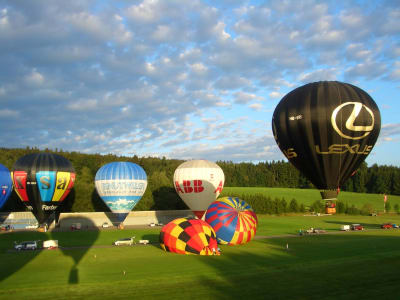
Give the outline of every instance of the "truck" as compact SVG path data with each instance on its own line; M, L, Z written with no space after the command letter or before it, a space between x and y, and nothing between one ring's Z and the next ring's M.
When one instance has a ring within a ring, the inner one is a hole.
M350 225L341 225L341 226L340 230L343 231L350 231Z
M45 240L47 241L43 241L43 248L46 249L54 249L58 248L58 240Z

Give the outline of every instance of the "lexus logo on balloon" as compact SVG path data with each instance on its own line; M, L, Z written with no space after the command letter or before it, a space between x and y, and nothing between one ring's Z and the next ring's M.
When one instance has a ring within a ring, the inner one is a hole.
M338 134L343 138L356 140L364 138L369 135L372 130L373 130L374 126L375 119L372 110L365 105L361 103L357 102L347 102L340 105L334 110L332 114L331 121L333 127ZM345 128L350 131L356 132L362 134L359 136L350 136L343 133L342 129L339 128L338 124L337 116L344 110L342 109L349 106L353 108L345 124ZM370 117L370 121L366 118L369 125L355 125L360 114L361 110L365 110Z

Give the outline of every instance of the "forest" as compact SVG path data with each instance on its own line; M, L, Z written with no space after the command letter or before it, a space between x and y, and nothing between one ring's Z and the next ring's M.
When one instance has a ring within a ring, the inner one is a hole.
M124 156L93 154L87 154L75 152L66 152L58 149L52 150L47 149L43 150L28 147L23 149L19 148L0 148L0 162L11 171L14 163L21 157L27 154L45 151L59 154L70 160L76 171L76 179L74 187L61 211L81 212L100 211L109 211L98 195L95 189L94 178L98 169L105 164L116 161L128 161L141 165L147 174L148 186L144 195L134 209L138 211L143 210L156 210L183 209L187 208L175 191L172 178L175 170L184 160L180 160L154 157L139 157L135 155L131 157ZM216 163L221 167L225 175L225 186L234 187L275 187L298 188L313 188L312 184L295 168L290 163L283 161L276 161L253 163L235 163L231 161L217 161ZM340 189L345 191L365 193L383 193L394 195L400 195L400 168L395 166L375 165L369 166L364 162L354 175ZM10 198L0 211L22 211L26 209L14 191Z

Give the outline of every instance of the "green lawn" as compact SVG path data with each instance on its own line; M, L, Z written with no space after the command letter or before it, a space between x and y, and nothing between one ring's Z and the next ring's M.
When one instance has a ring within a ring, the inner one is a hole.
M268 196L272 199L284 197L288 203L294 198L298 201L299 204L302 203L306 206L310 206L314 202L321 199L320 192L316 189L303 189L281 188L255 187L224 187L222 196L232 196L249 195L259 193ZM358 208L362 208L364 204L368 203L372 205L375 210L379 212L383 212L383 195L378 194L355 193L342 191L338 194L338 200L348 203L350 206L354 204ZM388 200L392 208L397 204L400 206L400 196L393 195L389 195Z
M0 235L0 299L173 299L236 299L242 297L248 299L399 299L400 241L400 229L386 230L378 229L380 224L388 221L400 223L400 216L367 217L363 216L323 216L319 217L289 216L278 217L260 215L257 236L267 235L276 237L257 239L245 245L237 246L221 246L222 255L206 257L178 255L164 252L157 244L128 247L108 247L116 238L136 235L137 239L149 239L157 242L160 228L153 228L138 230L115 230L55 233L4 233ZM91 246L80 248L25 252L17 253L10 250L14 240L42 239L57 238L61 246ZM335 234L296 237L297 229L311 227L322 227ZM363 223L368 230L361 232L338 232L340 224Z

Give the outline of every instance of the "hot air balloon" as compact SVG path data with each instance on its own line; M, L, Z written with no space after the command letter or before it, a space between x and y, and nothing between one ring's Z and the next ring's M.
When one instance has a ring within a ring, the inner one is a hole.
M97 192L104 202L114 214L116 214L121 225L129 213L139 201L145 192L147 185L147 177L145 172L142 167L134 163L128 162L112 162L101 167L97 172L95 178L95 184Z
M8 199L12 191L13 186L10 172L7 167L3 166L5 165L0 164L0 208L2 208Z
M205 160L193 160L182 163L176 170L173 177L175 189L178 194L185 203L199 219L203 217L205 211L208 207L219 195L222 191L225 178L222 169L215 163Z
M250 205L237 197L223 197L213 202L206 211L205 221L210 224L216 233L218 243L233 245L244 244L252 240L256 233L258 221L257 217Z
M75 179L75 172L71 163L61 155L49 153L37 153L26 155L18 159L13 166L12 178L15 190L19 197L23 202L33 213L40 224L46 223L49 217L63 202L73 187Z
M203 220L191 218L178 218L163 226L159 236L161 247L166 251L181 254L186 254L209 255L219 254L217 241L215 233L211 226Z
M320 190L322 198L327 201L327 208L332 207L340 187L360 165L370 153L379 135L381 124L380 112L374 100L363 90L350 84L333 81L324 81L307 84L296 89L285 95L275 109L272 120L272 127L275 139L279 147L289 161L298 169Z

